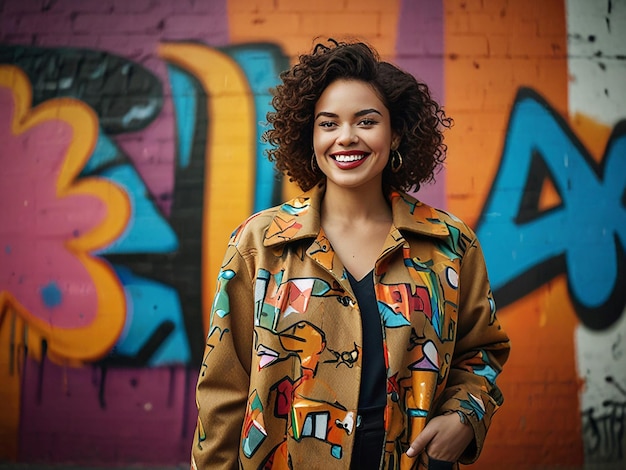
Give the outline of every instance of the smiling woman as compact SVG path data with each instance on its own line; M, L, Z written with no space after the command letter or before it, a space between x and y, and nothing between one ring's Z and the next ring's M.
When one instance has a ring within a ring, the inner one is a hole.
M283 74L275 91L265 139L273 145L268 154L277 167L307 192L289 202L253 215L233 233L221 268L202 369L197 386L198 422L192 453L192 468L309 468L368 469L458 468L458 462L470 463L478 457L493 414L503 401L495 380L510 352L508 339L498 323L480 245L471 229L456 217L425 205L403 192L430 180L445 157L442 130L451 123L423 83L389 63L381 62L374 51L364 43L319 45Z
M398 140L392 131L390 122L389 111L376 93L373 87L361 81L340 79L329 85L320 96L315 108L315 118L313 134L313 147L319 168L326 175L327 193L333 190L336 185L340 187L380 192L383 171L388 162L392 139Z
M316 104L313 137L314 157L320 170L325 176L326 190L322 208L322 226L335 252L343 262L346 269L358 279L362 279L373 267L391 227L392 217L382 190L383 172L389 161L390 148L397 147L399 137L392 129L388 110L372 86L366 82L350 79L338 79L330 84L322 93Z

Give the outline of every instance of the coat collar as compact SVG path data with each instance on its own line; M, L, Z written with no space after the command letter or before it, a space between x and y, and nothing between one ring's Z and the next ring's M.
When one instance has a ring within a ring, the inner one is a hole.
M274 246L306 238L314 238L318 236L321 228L320 215L321 201L325 191L325 186L322 181L305 193L279 206L266 231L263 242L266 247ZM438 211L405 193L395 191L390 194L393 222L394 227L401 231L405 230L419 234L439 238L444 238L450 235L448 227L439 217Z

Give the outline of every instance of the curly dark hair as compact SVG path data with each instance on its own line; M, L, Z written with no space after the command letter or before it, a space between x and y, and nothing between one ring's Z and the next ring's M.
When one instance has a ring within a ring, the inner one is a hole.
M270 128L263 133L264 140L272 146L267 152L268 158L275 163L276 168L306 191L325 177L318 167L312 168L311 164L315 105L326 87L338 79L352 79L366 82L374 88L390 113L391 127L401 138L398 150L403 158L402 169L396 173L392 172L389 162L383 173L383 188L387 193L391 188L407 191L420 189L421 184L434 180L434 175L445 160L446 146L443 142L443 128L450 128L452 121L432 98L427 85L418 81L410 74L387 62L381 61L376 51L363 42L345 43L329 39L330 45L317 44L311 53L300 55L298 63L280 74L282 82L273 91L272 105L276 111L268 112L267 119Z

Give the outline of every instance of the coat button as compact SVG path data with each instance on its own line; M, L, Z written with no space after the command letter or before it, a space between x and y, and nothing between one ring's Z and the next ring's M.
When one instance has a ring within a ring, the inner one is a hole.
M342 297L338 297L338 301L344 306L348 306L353 304L353 300L348 296L344 296Z

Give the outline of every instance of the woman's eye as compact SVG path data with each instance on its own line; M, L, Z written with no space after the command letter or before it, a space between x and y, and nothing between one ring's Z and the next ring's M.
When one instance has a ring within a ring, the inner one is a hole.
M360 121L360 124L366 126L371 126L376 124L376 121L372 119L364 119Z
M321 127L329 128L334 126L334 123L330 121L323 121L325 122L320 122L319 125Z

